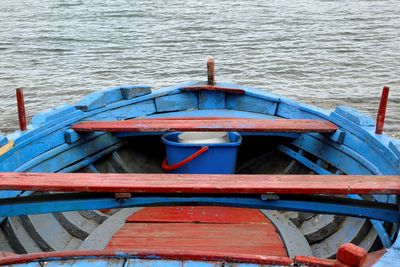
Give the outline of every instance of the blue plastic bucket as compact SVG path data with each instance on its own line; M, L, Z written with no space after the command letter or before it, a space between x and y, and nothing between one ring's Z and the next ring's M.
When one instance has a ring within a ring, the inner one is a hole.
M221 143L198 144L190 143L182 143L178 141L178 136L180 132L166 133L161 138L166 147L166 154L167 156L163 163L163 168L168 171L174 173L201 174L233 174L235 171L238 149L241 143L242 139L239 133L233 132L228 132L229 142Z

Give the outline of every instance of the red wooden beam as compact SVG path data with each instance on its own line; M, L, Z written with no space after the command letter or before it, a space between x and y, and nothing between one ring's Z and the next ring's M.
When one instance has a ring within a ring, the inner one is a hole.
M264 119L214 118L210 119L206 118L193 120L188 120L184 119L164 119L140 119L121 121L101 121L83 122L72 127L75 131L82 132L100 131L109 132L160 132L183 131L228 131L251 132L294 132L299 133L308 132L331 133L335 132L338 128L332 123L327 121L313 120L298 120L280 119L276 120Z
M207 61L207 81L208 85L214 85L215 83L215 70L214 59L211 57L209 57Z
M229 93L242 95L246 93L245 92L243 89L232 88L219 86L209 85L199 85L195 86L190 86L182 87L181 89L185 91L217 91Z
M0 265L22 264L30 262L47 261L87 259L100 258L98 259L111 258L128 258L129 256L137 258L150 259L192 260L199 261L215 261L219 262L224 261L230 262L264 264L267 265L293 266L293 261L287 257L283 257L259 255L236 253L229 253L211 252L197 251L189 247L184 250L178 250L173 248L167 249L122 249L112 250L108 249L104 250L80 250L60 251L46 252L32 253L6 257L0 259Z
M19 121L20 129L22 131L28 130L27 129L27 125L25 109L24 97L23 90L22 88L17 88L16 91L17 104Z
M376 126L375 133L378 134L382 134L384 127L385 118L387 105L389 92L389 87L385 86L384 86L382 90L381 98L376 121Z
M24 190L47 191L78 192L110 192L117 193L121 192L144 193L182 193L205 194L304 194L400 194L400 176L363 176L341 175L326 175L322 176L314 175L232 175L170 174L115 174L81 173L0 173L0 190Z

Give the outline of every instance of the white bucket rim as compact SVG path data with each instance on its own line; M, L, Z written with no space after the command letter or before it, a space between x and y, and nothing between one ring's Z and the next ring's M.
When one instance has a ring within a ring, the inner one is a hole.
M220 144L229 143L229 137L228 132L182 132L177 136L177 140L179 143L192 144Z

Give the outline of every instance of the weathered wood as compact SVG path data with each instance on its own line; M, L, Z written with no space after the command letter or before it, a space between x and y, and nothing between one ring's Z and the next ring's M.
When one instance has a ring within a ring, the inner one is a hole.
M376 124L375 133L378 134L382 134L384 127L385 118L389 92L389 87L385 86L384 86L382 90L382 91L379 108L376 120Z
M187 91L206 91L223 92L241 95L245 94L245 92L243 89L231 88L219 86L209 85L199 85L195 86L192 86L182 87L182 90Z
M314 175L209 175L193 174L189 175L175 174L116 174L84 173L0 173L0 190L25 190L48 191L81 192L114 192L157 193L192 193L197 194L201 193L220 194L305 194L400 194L400 176L363 176L341 175L326 175L322 176Z
M286 257L269 256L228 252L223 253L214 251L209 252L199 251L194 251L191 246L189 246L183 250L173 249L174 248L164 249L143 249L125 250L121 249L115 250L74 250L40 253L33 253L22 255L11 256L0 258L0 265L6 265L33 262L46 261L55 261L60 264L67 263L64 261L73 258L75 263L83 262L87 265L94 263L93 259L101 258L107 261L110 259L124 259L124 263L128 258L139 258L159 260L168 259L189 260L207 262L211 261L216 262L223 262L248 263L270 265L289 266L293 266L293 260ZM90 263L85 263L85 259L89 258ZM118 265L112 264L113 267ZM59 260L62 262L57 262Z
M193 92L182 92L182 93L163 96L154 99L157 111L158 112L167 112L183 110L190 109L198 109L198 94Z
M21 88L17 88L16 91L17 104L19 121L20 129L22 131L26 131L27 129L27 124L25 108L24 96L23 89Z
M251 227L247 224L207 224L173 223L128 223L116 233L107 248L110 249L137 249L141 248L158 249L172 248L177 249L184 249L188 247L192 247L198 251L212 251L237 253L256 254L268 256L286 256L282 242L279 238L273 225L257 224L251 225Z
M286 252L282 241L274 226L260 211L240 208L212 207L180 207L176 208L166 207L158 208L145 208L133 214L127 221L128 221L113 237L107 247L109 249L135 249L139 248L160 249L183 249L190 247L197 251L221 252L230 253L234 252L270 256L287 256ZM202 215L203 214L211 215L212 221ZM146 215L150 215L152 220L146 221ZM186 220L186 216L195 221ZM237 220L236 215L240 215L240 220ZM229 217L229 211L231 211L231 217Z
M175 207L148 207L136 212L127 218L126 222L131 223L145 222L150 223L165 223L169 222L180 223L213 223L236 224L249 224L247 223L257 224L270 223L262 213L258 210L242 208L199 206L177 206Z
M308 132L333 133L337 130L336 126L328 121L310 120L289 120L285 119L281 120L257 119L220 118L197 118L196 120L180 119L166 120L160 119L141 119L121 121L105 121L101 122L97 121L83 122L72 127L73 130L80 132L102 131L109 132L154 132L177 131L229 131L252 132L295 132L299 133Z
M230 95L226 95L226 108L229 109L246 111L266 114L274 116L276 115L276 113L278 102L273 101L266 99L245 95L241 96L241 95L228 94Z
M209 91L201 91L197 94L199 94L199 109L206 109L204 110L211 109L225 109L225 101L226 103L225 97L225 93L221 92Z

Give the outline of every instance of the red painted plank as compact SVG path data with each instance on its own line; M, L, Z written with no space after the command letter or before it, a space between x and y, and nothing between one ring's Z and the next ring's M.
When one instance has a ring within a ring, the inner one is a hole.
M382 134L384 127L385 118L389 92L389 87L385 86L384 86L382 90L381 96L380 103L376 120L376 124L375 133L378 134Z
M126 222L132 223L143 222L156 222L160 223L163 222L186 223L226 223L235 224L246 223L268 224L272 225L271 223L259 210L242 208L214 207L209 207L197 206L193 207L183 206L176 206L174 207L151 207L142 209L134 213L127 218Z
M221 262L251 263L269 265L292 266L294 261L286 257L269 256L239 253L221 253L214 251L208 252L192 250L191 247L180 250L168 249L143 249L143 248L131 250L123 249L109 250L111 249L101 250L74 250L66 251L44 252L18 255L0 258L0 265L7 265L25 263L36 261L50 261L55 259L66 260L72 259L76 260L82 258L121 258L129 256L147 259L159 259L182 260L209 261Z
M242 253L258 255L275 256L286 256L285 248L274 227L270 225L260 224L216 224L202 223L198 224L190 223L127 223L114 235L107 247L110 249L135 249L139 248L156 249L164 249L168 248L178 250L190 247L197 251L228 253Z
M296 256L294 260L297 265L299 266L318 267L334 267L336 263L336 261L331 259L325 259L309 256Z
M16 254L11 252L5 251L0 251L0 259L6 257L12 257L18 255Z
M296 132L300 133L307 132L334 133L337 129L336 125L328 121L312 120L295 120L281 119L277 120L263 119L220 118L214 118L210 119L206 118L194 120L178 119L173 120L169 119L164 120L160 119L140 119L120 121L101 121L83 122L72 127L75 131L82 132L100 131L109 132L156 132L179 131L222 131L259 132Z
M109 174L87 173L0 173L0 190L7 190L63 191L70 192L122 192L145 193L198 193L221 194L231 193L240 194L263 194L267 193L278 194L400 194L400 176L361 176L339 175L326 175L322 176L314 175L232 175L170 174Z

